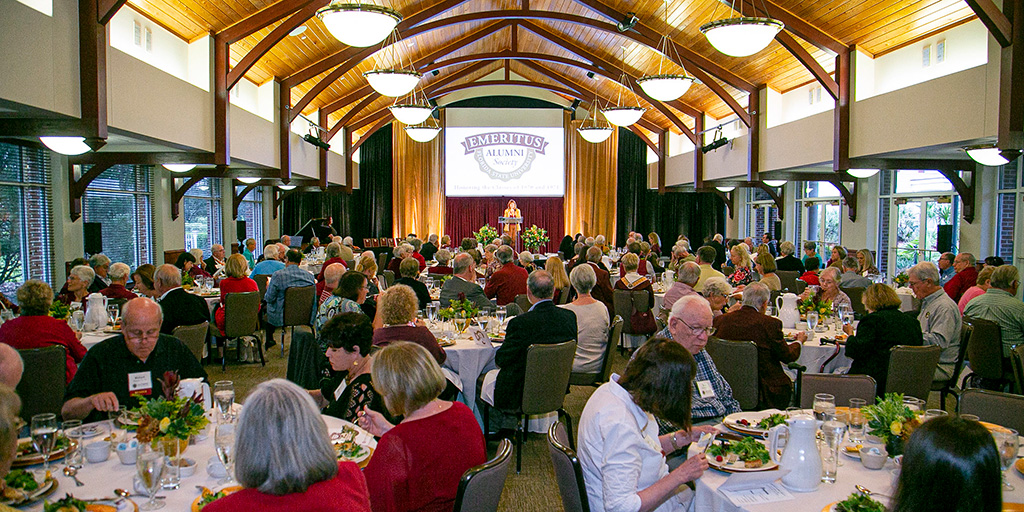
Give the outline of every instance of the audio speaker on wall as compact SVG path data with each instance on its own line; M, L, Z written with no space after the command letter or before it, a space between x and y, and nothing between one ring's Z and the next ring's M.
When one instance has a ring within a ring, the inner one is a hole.
M84 253L91 255L102 253L102 230L101 223L95 222L83 222L84 248Z
M247 229L246 220L237 220L236 223L236 235L238 240L246 240Z
M953 248L953 225L937 225L937 250L940 252L951 252Z

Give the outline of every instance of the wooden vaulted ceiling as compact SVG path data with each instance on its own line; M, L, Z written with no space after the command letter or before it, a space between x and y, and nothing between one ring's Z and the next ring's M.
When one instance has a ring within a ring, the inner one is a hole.
M308 30L298 36L287 36L271 48L243 76L258 85L274 79L292 82L291 103L312 119L321 107L331 110L329 127L342 120L358 136L380 125L385 115L380 111L395 100L373 95L361 73L374 68L379 59L386 64L396 54L422 71L436 70L439 74L425 73L420 85L432 96L503 69L571 98L579 97L585 107L597 96L599 103L614 102L620 93L632 103L632 95L617 82L621 71L634 78L658 72L661 53L637 41L637 32L604 31L578 22L580 18L611 24L633 11L641 21L637 28L669 35L688 61L706 62L699 70L687 65L687 71L713 84L697 83L678 101L660 105L641 97L638 102L647 109L637 131L657 141L656 131L692 129L694 113L703 112L720 119L747 105L746 92L762 85L784 92L814 81L814 75L777 39L766 49L748 58L733 58L717 52L697 29L708 21L736 15L727 2L717 0L497 0L375 0L400 11L407 18L435 7L440 12L426 22L496 11L531 9L537 16L487 17L419 33L414 26L406 29L392 51L378 51L340 74L329 58L350 49L335 39L315 16L304 23ZM835 47L853 46L874 57L975 17L967 3L957 0L756 0L741 7L746 16L756 9L783 9L818 33ZM280 5L297 4L291 0L218 0L129 0L129 5L187 41L223 31ZM235 66L280 24L288 22L286 16L230 45L230 63ZM829 74L835 68L835 54L799 37L792 38ZM665 59L664 72L680 72L680 65ZM507 61L500 54L511 52L521 54ZM734 99L731 107L722 94ZM592 79L587 71L597 71Z

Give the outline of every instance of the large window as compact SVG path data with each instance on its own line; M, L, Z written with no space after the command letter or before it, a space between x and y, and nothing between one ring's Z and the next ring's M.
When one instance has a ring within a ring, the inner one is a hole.
M124 262L133 269L143 264L152 262L151 168L147 166L119 165L110 168L89 184L83 199L83 221L101 223L102 252L114 262Z
M955 248L958 243L957 236L959 229L959 199L949 181L938 171L901 170L897 171L882 171L879 223L880 270L891 277L922 261L936 262L943 249L939 244L939 229L951 230L951 247Z
M827 259L832 246L840 244L841 236L841 196L839 190L829 182L808 181L797 183L797 214L795 218L798 233L795 241L801 249L804 242L810 241L816 243L818 253L822 258Z
M187 251L198 247L204 251L204 258L211 257L210 248L212 244L220 244L224 241L221 235L222 225L221 190L220 179L214 178L203 178L186 192L183 202L185 226L185 247Z
M1015 264L1019 266L1024 259L1024 248L1015 250L1014 240L1024 240L1024 222L1019 222L1020 216L1016 215L1017 206L1024 198L1024 173L1019 172L1019 159L1004 166L1000 169L997 203L996 246L996 254L1009 264Z
M49 153L45 150L0 143L0 291L12 300L18 285L29 279L39 279L52 282L52 263L51 190Z
M245 196L239 205L237 221L246 221L246 238L254 238L257 242L257 254L254 256L258 256L262 250L264 240L263 236L263 192L262 187L256 187ZM236 194L241 193L243 186L236 186ZM239 248L244 251L244 246Z
M778 219L778 210L770 195L760 188L748 188L747 193L746 226L746 236L754 238L759 244L761 235L767 232L771 234L774 239L778 239L782 234L774 232L775 223Z

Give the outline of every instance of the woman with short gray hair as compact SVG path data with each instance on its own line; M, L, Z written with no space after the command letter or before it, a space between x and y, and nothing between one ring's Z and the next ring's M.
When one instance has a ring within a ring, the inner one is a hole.
M732 286L722 277L711 277L704 282L701 293L709 303L715 317L722 315L725 308L728 304L728 298L733 292ZM742 307L742 303L736 303L729 311Z
M578 340L572 371L580 373L593 373L601 371L603 357L608 341L609 320L608 309L603 303L593 298L590 293L596 284L596 274L591 266L586 264L576 266L570 274L569 279L577 294L576 299L571 303L559 306L574 312L577 318Z
M85 307L85 298L89 293L88 289L95 278L95 273L93 269L87 265L80 265L72 268L67 278L66 285L66 291L58 295L55 299L69 306L73 303L81 303L83 311Z
M207 512L228 512L313 510L370 512L370 507L365 480L358 466L352 462L338 462L324 421L308 393L295 384L283 379L273 379L259 385L247 398L237 423L235 476L244 489L214 501L203 509Z
M21 315L0 325L0 343L5 343L16 349L33 349L56 345L64 346L65 352L65 374L66 384L70 383L77 370L77 366L85 357L87 350L78 339L76 333L69 327L67 322L49 316L53 295L52 289L46 282L35 279L29 279L17 291L17 299L21 306Z
M437 262L437 265L428 268L428 274L434 274L451 275L453 271L449 264L452 258L452 253L447 249L440 249L433 255Z

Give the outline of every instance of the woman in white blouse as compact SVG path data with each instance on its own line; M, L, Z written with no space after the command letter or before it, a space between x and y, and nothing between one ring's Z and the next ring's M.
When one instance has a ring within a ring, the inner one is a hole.
M572 371L580 373L593 373L601 371L603 357L608 341L609 319L607 307L601 302L593 298L590 293L596 284L596 274L590 265L577 265L572 271L569 279L571 284L577 292L577 298L569 304L559 306L575 312L577 318L578 334L578 343L573 363Z
M591 510L611 512L665 512L686 510L694 495L684 484L699 478L709 466L703 453L695 455L670 472L663 453L670 453L698 440L702 433L713 431L712 426L690 428L690 392L697 365L691 354L678 343L656 336L639 348L621 376L613 375L611 380L597 389L586 404L579 423L579 455ZM654 415L680 425L683 429L660 437Z

